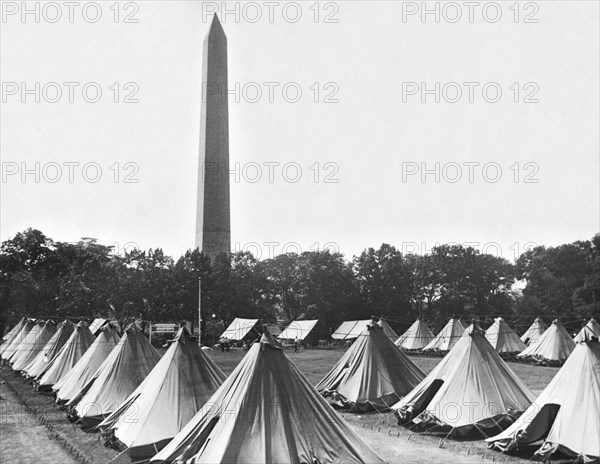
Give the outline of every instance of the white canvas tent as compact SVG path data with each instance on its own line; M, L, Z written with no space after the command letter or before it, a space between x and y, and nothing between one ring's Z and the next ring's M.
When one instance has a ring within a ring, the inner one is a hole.
M567 359L575 347L575 343L559 320L555 319L550 326L539 339L537 343L531 345L521 352L517 357L529 357L540 360L563 362Z
M536 457L546 461L554 452L559 452L571 458L576 462L591 463L600 463L600 344L597 337L587 328L570 356L560 370L536 400L513 425L498 435L486 440L493 447L505 451L542 442L541 446L535 453Z
M486 338L498 353L517 353L522 351L528 347L509 326L502 317L498 317L485 333Z
M93 343L85 352L69 372L68 372L51 388L56 394L58 404L69 401L75 397L92 378L98 369L106 359L120 340L116 327L109 323L102 327Z
M485 338L481 329L470 327L453 348L419 385L392 407L401 422L411 422L422 427L433 427L454 436L466 436L474 432L489 437L489 432L502 430L513 422L519 414L529 407L535 396L502 359Z
M368 319L366 320L350 321L346 321L341 324L331 337L338 340L350 340L355 339L364 331L368 324L370 324L372 320Z
M36 382L38 390L46 390L50 388L62 379L76 364L96 339L89 329L86 323L82 321L77 324L74 331L60 351L37 377Z
M16 371L20 371L24 368L34 359L56 332L57 328L55 322L49 319L45 323L40 320L28 334L26 338L20 343L14 355L10 360L11 367Z
M593 318L591 318L586 325L581 330L576 336L574 339L575 342L579 342L583 340L585 335L586 329L586 328L590 329L593 334L597 337L600 338L600 324Z
M420 319L417 319L406 332L395 341L395 344L402 349L409 350L418 350L422 349L430 343L435 337L425 322Z
M291 322L288 326L277 338L282 339L287 339L296 340L294 339L304 340L310 333L314 328L318 322L318 320L299 320Z
M230 340L237 341L242 340L255 326L258 322L258 319L251 319L235 318L233 322L229 326L223 333L220 338L226 338Z
M253 463L278 464L318 463L325 464L383 464L382 460L358 435L348 424L318 393L288 358L269 333L264 333L259 343L254 343L244 358L207 403L169 444L149 461L163 463L184 462L188 463L237 464Z
M84 429L97 425L132 393L152 370L160 358L158 354L135 323L131 323L126 330L124 335L105 360L94 375L82 389L77 396L66 404L71 408L71 414L81 420Z
M527 345L529 346L536 343L548 327L545 323L541 318L537 317L532 324L525 333L521 336L521 340Z
M465 328L464 327L459 319L450 319L446 325L430 343L423 348L423 351L449 351L455 345L465 332Z
M98 427L105 432L110 431L119 444L129 449L130 456L135 460L151 457L168 443L192 418L210 398L227 378L216 365L199 347L197 341L186 328L180 328L168 350L146 378L118 409L105 419Z
M2 337L2 342L5 343L10 341L22 328L25 324L26 319L24 316L19 322Z
M394 342L398 339L398 335L387 322L384 318L380 318L378 322L378 324L382 327L385 334L392 342Z
M29 319L25 321L25 322L21 329L13 336L11 340L0 346L0 357L7 362L11 360L17 350L19 345L26 339L29 333L36 325L36 321Z
M67 342L74 330L74 326L72 322L66 320L58 324L56 332L43 348L22 370L26 376L34 378L40 374L56 356L65 343Z

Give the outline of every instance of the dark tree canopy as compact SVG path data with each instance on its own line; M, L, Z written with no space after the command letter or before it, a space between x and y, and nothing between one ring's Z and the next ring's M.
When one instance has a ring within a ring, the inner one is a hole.
M576 331L588 317L600 317L600 233L588 241L580 241L555 247L537 247L522 254L515 263L459 245L440 245L424 255L403 254L391 244L382 244L378 249L369 248L347 262L342 254L326 250L283 254L260 262L249 252L224 254L212 259L197 250L190 250L175 260L158 248L145 251L134 249L121 254L91 238L83 238L76 243L55 242L36 229L27 229L2 243L0 250L0 298L2 323L13 323L23 316L51 318L112 317L123 320L134 317L156 322L198 321L198 286L201 278L203 329L213 332L221 330L236 317L257 318L264 322L286 324L296 319L319 319L324 331L332 331L344 320L366 319L373 315L385 317L395 329L404 330L419 316L438 329L452 316L478 320L484 325L490 325L494 317L501 316L510 321L518 332L523 332L538 314L549 321L558 315L569 330ZM513 288L516 281L521 281L522 292Z

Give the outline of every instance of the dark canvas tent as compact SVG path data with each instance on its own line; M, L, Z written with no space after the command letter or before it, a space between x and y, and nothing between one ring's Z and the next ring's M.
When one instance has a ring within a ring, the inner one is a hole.
M354 410L386 410L412 389L424 378L424 374L412 362L405 354L400 351L384 333L382 328L376 323L371 322L325 377L317 384L316 389L323 395L331 398L336 405Z
M69 372L64 375L52 388L56 393L57 402L66 402L74 398L92 378L98 369L107 358L119 341L119 336L116 328L111 324L106 324L99 330L98 335L90 347L85 352Z
M122 406L104 420L98 427L104 431L110 430L120 445L130 449L130 454L137 459L152 456L161 449L185 426L222 384L226 377L216 365L200 348L197 341L185 328L180 328L174 341L165 354L146 378L124 402Z
M452 348L464 334L465 328L459 319L450 319L446 325L430 343L423 348L423 351L441 351L443 352L451 350Z
M37 377L36 382L38 390L45 390L50 388L55 384L74 367L94 341L96 339L89 329L86 323L82 321L77 324L74 331L60 351Z
M525 333L521 336L521 340L527 345L529 346L537 342L542 335L547 329L548 327L545 323L541 318L537 317L532 324Z
M159 360L159 355L135 323L131 323L127 328L122 338L86 385L82 389L77 396L66 404L72 408L71 412L73 416L79 418L84 429L97 425L133 392L151 371Z
M549 361L564 362L569 356L575 347L575 343L558 319L554 319L550 327L546 330L537 343L531 345L521 352L517 357L529 357L541 361Z
M509 326L502 317L498 317L485 333L486 338L498 353L519 353L528 347L524 344L518 336Z
M597 337L587 328L570 356L560 370L536 400L513 425L498 435L487 440L493 447L506 451L525 446L542 443L540 447L535 454L542 459L548 459L556 451L573 458L575 462L594 463L600 462L600 344Z
M421 350L431 342L435 337L425 322L420 319L417 319L406 332L395 341L395 344L402 349L409 350Z
M490 431L501 430L512 423L533 401L534 396L525 385L513 372L488 342L479 328L470 328L454 347L417 387L393 406L400 422L411 422L422 427L433 427L445 431L454 436L464 436L476 431L487 437Z
M52 337L56 331L56 324L51 320L44 322L40 320L27 335L25 339L20 343L14 355L10 360L11 367L16 371L20 371L32 361Z
M62 347L67 341L73 332L74 328L73 324L70 321L66 320L58 324L56 332L43 348L30 362L27 366L22 369L23 372L26 376L34 378L40 374L54 358L58 353Z
M273 337L265 332L259 342L254 344L241 362L208 402L167 446L153 458L150 462L186 462L220 464L252 463L279 464L316 463L323 464L356 464L363 463L376 464L384 462L361 439L338 413L332 409L273 341Z
M0 355L1 359L5 360L9 360L14 353L19 343L24 340L27 334L31 329L34 325L34 321L26 319L19 330L13 333L0 347Z

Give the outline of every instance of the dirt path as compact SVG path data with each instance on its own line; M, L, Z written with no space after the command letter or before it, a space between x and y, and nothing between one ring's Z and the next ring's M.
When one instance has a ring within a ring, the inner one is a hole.
M63 447L58 443L47 429L36 421L35 417L20 404L16 395L3 383L0 387L0 443L0 462L4 463L27 464L73 464L77 463Z

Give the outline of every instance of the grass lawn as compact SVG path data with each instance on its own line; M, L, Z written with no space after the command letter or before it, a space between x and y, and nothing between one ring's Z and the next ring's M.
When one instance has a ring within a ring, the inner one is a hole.
M313 385L317 384L342 356L344 350L332 350L304 349L294 353L293 349L287 349L286 354ZM556 374L558 368L540 366L518 363L508 363L510 367L526 384L534 393L539 394ZM206 352L227 375L234 369L247 352L241 350L233 350L225 352L215 350ZM441 361L442 357L418 356L408 356L426 375Z

